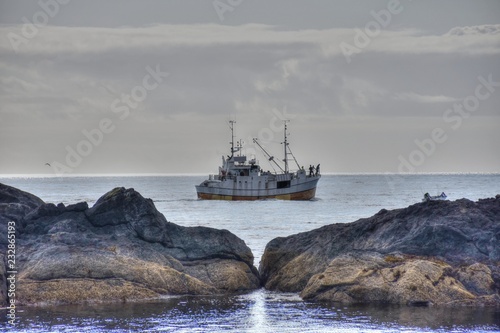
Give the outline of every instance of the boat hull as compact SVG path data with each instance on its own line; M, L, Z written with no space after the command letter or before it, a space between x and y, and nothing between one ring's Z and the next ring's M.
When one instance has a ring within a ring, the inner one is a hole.
M206 200L217 200L240 201L263 200L268 199L291 200L310 200L315 197L316 188L311 189L299 192L284 194L268 195L256 196L228 195L223 195L207 193L198 192L198 198Z
M316 186L320 176L316 176L299 179L291 179L289 188L280 188L273 186L277 182L267 182L264 180L259 181L259 178L246 181L242 180L217 182L217 181L203 183L196 187L198 199L213 200L245 201L254 200L272 199L289 200L309 200L315 197L316 190Z

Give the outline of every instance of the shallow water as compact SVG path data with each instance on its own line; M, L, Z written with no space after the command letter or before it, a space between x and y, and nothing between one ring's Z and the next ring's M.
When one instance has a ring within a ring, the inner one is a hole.
M148 302L115 304L78 305L31 308L24 308L18 314L20 318L15 329L20 331L33 332L113 332L134 331L157 332L340 332L469 332L493 331L500 328L500 311L493 309L443 308L435 307L431 308L388 305L363 305L315 304L301 301L296 294L280 294L259 289L251 294L227 297L178 297Z

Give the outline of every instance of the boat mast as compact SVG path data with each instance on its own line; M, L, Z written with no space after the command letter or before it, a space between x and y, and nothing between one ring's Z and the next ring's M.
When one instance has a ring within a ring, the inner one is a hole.
M288 156L287 158L288 153L288 149L287 134L287 122L288 124L289 120L284 120L284 143L283 141L284 147L284 160L285 170L285 174L288 174L289 170L288 165Z
M231 153L230 160L233 157L234 153L234 123L236 123L236 121L232 120L229 121L231 132L231 143L230 141L231 147Z

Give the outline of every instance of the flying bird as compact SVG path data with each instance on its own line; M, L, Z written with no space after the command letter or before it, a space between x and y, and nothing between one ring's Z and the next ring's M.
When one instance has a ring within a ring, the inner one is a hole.
M45 165L49 165L47 166L51 167L51 164L49 163L45 163Z

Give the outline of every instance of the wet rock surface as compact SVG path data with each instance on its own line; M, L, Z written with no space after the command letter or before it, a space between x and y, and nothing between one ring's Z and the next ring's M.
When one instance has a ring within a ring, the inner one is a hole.
M347 303L372 302L418 305L446 304L451 305L500 305L499 289L500 285L500 195L495 198L485 199L474 202L464 199L453 201L433 201L415 204L406 208L389 211L382 210L374 216L351 223L330 225L308 232L272 240L266 247L261 263L260 270L262 281L267 289L299 293L305 300L343 302Z
M229 231L203 227L183 227L167 221L163 215L157 211L152 201L144 198L133 189L116 188L102 196L91 209L85 202L67 206L48 204L35 197L25 196L25 192L3 185L0 194L5 206L1 212L2 225L13 219L16 223L17 281L16 302L23 305L118 301L157 298L169 295L204 295L242 292L260 288L258 272L253 265L253 255L244 242ZM3 301L7 301L0 288Z

